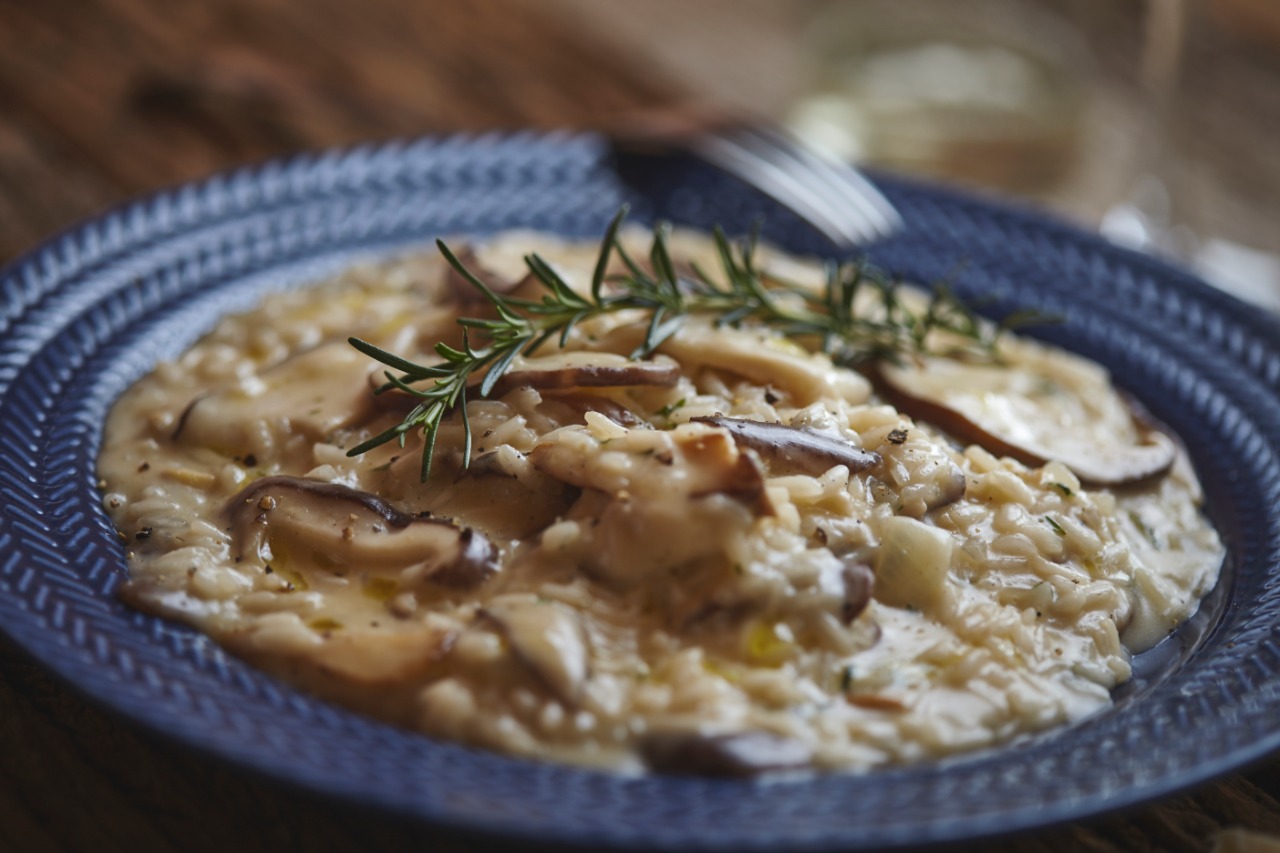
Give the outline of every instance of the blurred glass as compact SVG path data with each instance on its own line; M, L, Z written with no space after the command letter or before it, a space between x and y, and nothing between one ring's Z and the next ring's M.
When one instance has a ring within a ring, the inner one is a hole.
M884 0L838 0L823 5L815 14L804 38L809 67L809 86L790 111L788 123L805 138L847 158L903 170L1022 192L1038 192L1063 180L1075 159L1080 141L1083 98L1092 73L1089 50L1075 27L1049 8L1016 0L917 0L907 3Z
M1137 85L1139 94L1131 136L1135 145L1134 170L1127 187L1101 218L1100 231L1110 239L1146 251L1184 255L1191 251L1193 237L1188 227L1175 218L1170 183L1176 179L1171 161L1176 134L1173 120L1182 70L1189 10L1186 0L1145 0L1141 20L1141 36L1138 47Z
M784 116L803 137L850 159L1028 197L1128 245L1174 256L1238 295L1280 311L1280 156L1273 151L1280 134L1280 0L816 0L799 40L802 80Z
M1109 237L1144 250L1169 255L1196 268L1207 280L1245 299L1280 312L1280 157L1274 152L1274 141L1280 134L1280 5L1273 0L1146 0L1143 26L1136 156L1131 183L1102 219L1101 230Z

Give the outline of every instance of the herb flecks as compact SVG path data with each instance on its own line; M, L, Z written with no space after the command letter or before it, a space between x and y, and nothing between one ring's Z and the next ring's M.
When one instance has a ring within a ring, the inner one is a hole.
M463 465L470 463L472 436L465 412L468 396L485 398L518 356L530 356L550 340L563 348L580 322L624 311L636 311L646 331L632 358L652 355L693 314L713 315L716 326L762 326L824 353L843 366L929 354L951 354L994 361L1000 327L981 320L944 285L936 285L931 299L922 307L903 297L902 283L862 260L827 264L824 287L814 290L788 282L756 267L756 235L734 243L718 227L712 231L720 268L715 278L697 267L678 268L669 252L669 224L655 226L646 265L629 255L617 235L627 212L624 207L611 221L602 241L588 293L577 293L540 255L527 255L526 266L545 291L540 301L497 294L466 267L442 241L436 242L447 262L493 306L495 318L458 318L463 333L461 349L437 343L438 364L419 365L357 338L348 339L355 348L390 368L377 394L396 389L419 399L400 423L347 451L355 457L392 440L404 446L408 433L421 429L424 440L420 478L429 478L439 431L450 411L460 412L464 436ZM609 274L610 261L616 252L624 272Z
M1055 489L1066 498L1070 498L1075 494L1069 486L1055 481L1050 481L1047 486Z
M684 397L672 403L664 406L657 410L657 414L662 417L669 418L677 411L685 406L687 401Z

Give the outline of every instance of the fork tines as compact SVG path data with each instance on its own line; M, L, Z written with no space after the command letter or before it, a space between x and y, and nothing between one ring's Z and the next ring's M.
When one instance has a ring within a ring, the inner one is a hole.
M853 248L887 237L903 227L902 217L888 200L857 170L842 161L801 143L779 128L752 123L702 133L690 139L688 146L699 157L754 186L793 210L841 247Z

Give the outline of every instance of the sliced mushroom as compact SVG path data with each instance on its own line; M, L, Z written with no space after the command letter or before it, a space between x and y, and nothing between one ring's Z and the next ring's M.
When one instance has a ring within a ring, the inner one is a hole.
M739 451L727 432L698 424L684 424L670 431L634 430L607 442L598 441L583 427L565 427L553 432L529 454L533 465L549 476L584 490L567 517L578 524L580 535L573 547L577 563L594 577L624 587L654 580L675 567L687 566L723 550L725 543L744 533L758 516L773 514L759 465L751 454Z
M844 589L844 594L841 611L841 616L845 624L850 624L863 612L871 599L875 578L873 570L866 563L855 561L846 561L841 576Z
M495 598L483 608L481 615L495 624L509 643L513 654L533 672L559 698L570 703L576 703L587 677L588 657L584 630L577 612L558 602L540 600L534 597L512 595Z
M522 287L531 278L531 273L526 273L522 278L507 278L494 271L481 262L471 245L465 245L455 250L455 255L462 265L495 293L508 294ZM488 301L482 292L456 270L452 265L448 265L445 282L447 290L456 303L466 308L481 305L487 305Z
M752 510L755 514L764 516L773 515L775 511L766 494L764 474L758 463L749 454L740 454L732 467L726 469L720 481L700 491L692 492L691 497L697 498L715 494L722 494L735 499Z
M616 354L584 351L559 351L549 356L517 359L512 366L494 385L491 396L498 397L516 388L529 387L541 390L601 387L657 386L670 387L678 381L681 371L679 364L666 356L656 356L650 360L633 360Z
M1105 371L1065 353L1022 344L1014 348L1010 365L970 364L943 358L927 358L914 365L882 365L878 371L883 389L896 406L913 417L931 422L963 441L975 443L997 455L1008 456L1036 468L1056 459L1066 465L1085 483L1100 486L1128 485L1165 474L1178 456L1175 441L1111 386Z
M564 514L577 498L579 490L539 471L526 455L505 444L474 458L469 468L459 470L455 478L438 486L428 498L430 505L499 540L522 540L535 535Z
M800 741L761 731L748 731L710 734L697 731L653 731L642 737L637 746L647 765L657 772L679 775L726 777L748 777L767 773L808 768L812 759L812 750Z
M691 320L683 325L680 332L663 343L660 349L680 361L688 372L696 366L706 366L742 376L760 385L768 385L788 393L797 405L804 406L822 399L837 398L853 403L864 403L870 395L870 384L860 374L835 366L824 356L805 351L787 339L771 334L716 326L712 323Z
M439 520L405 514L373 495L346 486L287 476L275 476L258 480L232 498L224 509L231 522L236 559L280 560L327 568L347 568L398 574L402 585L425 579L450 587L471 588L479 585L499 569L498 551L487 538L471 529Z
M721 440L721 434L714 432L700 433L691 431L689 427L683 426L671 431L682 458L694 473L685 479L691 497L699 498L715 494L721 494L731 497L751 509L755 515L770 516L775 512L765 492L764 472L752 456L738 451L734 442ZM659 457L658 464L666 464Z
M336 430L360 422L368 413L371 403L367 388L368 358L345 343L330 343L308 350L232 387L196 397L180 418L172 438L237 457L265 454L289 436L299 434L318 441Z
M738 444L755 450L772 467L794 470L817 476L837 465L844 465L853 473L864 471L880 463L880 456L820 432L801 427L793 427L719 415L691 418L693 422L706 424L727 430Z
M403 682L425 672L449 652L457 636L455 632L416 623L402 630L340 629L332 631L321 646L311 649L318 667L346 680L362 684L391 684Z
M582 388L601 388L641 386L669 387L677 382L681 373L680 366L670 358L658 356L650 360L637 361L616 354L582 351L561 351L552 356L516 359L509 371L496 381L488 396L496 399L517 388L526 387L553 392ZM407 409L419 403L421 399L391 386L377 395L379 406L390 409ZM593 404L589 409L600 410L612 417L609 408L622 410L630 421L637 421L634 415L612 402L601 398L597 409ZM385 383L383 372L379 370L368 374L367 381L369 390L379 390ZM565 397L566 403L582 405L582 398ZM612 418L620 423L625 421Z

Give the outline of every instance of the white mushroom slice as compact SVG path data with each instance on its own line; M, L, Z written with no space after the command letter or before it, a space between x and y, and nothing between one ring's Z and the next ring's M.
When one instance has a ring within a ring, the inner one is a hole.
M477 586L498 570L498 552L486 538L473 530L442 521L404 514L372 495L340 485L284 476L261 478L228 501L225 513L230 517L236 559L287 562L291 568L355 569L398 576L403 587L424 579L450 587L469 588Z
M783 470L796 470L816 476L824 473L837 465L844 465L853 473L861 472L876 465L881 461L879 455L814 430L717 415L691 418L693 422L706 424L727 430L738 444L755 450L778 473Z
M240 458L267 452L290 435L301 434L312 440L321 440L335 430L355 424L365 418L371 407L367 383L369 359L345 343L331 343L306 351L232 387L196 398L182 415L173 435L174 439Z
M698 365L724 370L744 377L760 385L770 385L791 395L797 405L804 406L825 398L838 398L853 403L863 403L870 397L870 385L864 377L852 371L834 366L825 356L805 351L785 338L764 332L715 326L710 323L691 320L684 324L679 332L661 345L660 350L673 356L688 369Z
M581 351L559 351L549 356L516 359L509 370L495 383L491 396L498 397L518 387L529 387L541 390L600 387L656 386L669 387L677 382L681 372L679 364L670 358L656 355L652 360L633 360L616 354Z
M510 645L513 654L534 672L541 681L560 698L571 703L576 702L587 676L588 658L585 635L578 613L557 602L542 600L532 596L512 595L498 597L489 602L480 613L496 625Z
M1084 482L1105 487L1141 481L1168 472L1178 454L1174 440L1144 419L1112 386L1105 370L1067 353L1024 342L1004 346L1008 365L970 364L946 358L926 358L913 365L882 365L879 372L892 403L917 419L928 420L958 438L1038 468L1053 459L1064 463Z

